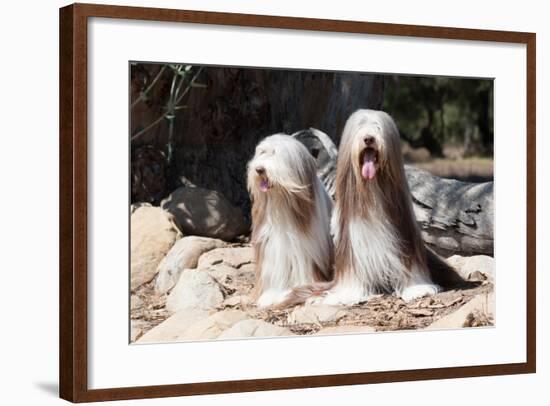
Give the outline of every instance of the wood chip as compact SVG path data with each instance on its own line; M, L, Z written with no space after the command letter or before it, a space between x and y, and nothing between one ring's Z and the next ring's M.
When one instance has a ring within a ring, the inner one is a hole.
M412 308L414 309L407 309L407 312L412 315L417 316L432 316L433 314L433 310L427 309L416 309Z
M450 307L463 301L463 297L462 296L455 298L453 301L446 303L445 304L446 307Z
M432 304L428 306L428 308L433 309L440 309L445 307L447 306L441 303L434 303L436 304Z

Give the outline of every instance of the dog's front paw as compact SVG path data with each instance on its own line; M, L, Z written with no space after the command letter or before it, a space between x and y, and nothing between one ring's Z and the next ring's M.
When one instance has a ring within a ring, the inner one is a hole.
M429 295L437 294L441 289L438 285L432 284L416 284L406 287L401 294L401 298L405 301L409 301Z
M325 295L321 303L327 305L350 305L354 304L354 302L351 298L347 298L335 293L330 292L326 295Z
M328 305L340 305L349 306L365 302L369 299L370 295L365 293L354 290L342 289L337 289L333 291L329 291L323 298L322 303Z
M308 298L305 302L306 305L322 305L326 295L326 291L321 294L315 295Z
M261 295L256 302L256 307L269 307L283 302L288 296L291 290L268 290Z

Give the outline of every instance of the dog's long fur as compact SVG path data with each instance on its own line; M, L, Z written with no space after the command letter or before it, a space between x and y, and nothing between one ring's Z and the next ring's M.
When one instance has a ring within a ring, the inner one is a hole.
M257 147L253 159L249 162L247 172L247 183L252 202L252 239L257 267L255 296L259 307L272 306L284 301L294 287L332 279L332 241L330 235L330 217L332 209L332 201L316 174L315 160L304 146L300 142L285 134L275 134L264 139Z
M433 280L446 284L459 283L460 277L445 262L425 247L414 215L411 197L404 170L398 130L392 118L384 112L371 110L357 110L346 123L339 148L336 179L336 203L331 222L335 246L335 270L334 281L329 284L316 284L295 289L284 305L297 304L314 295L308 300L330 304L352 304L365 301L371 296L378 293L394 293L407 300L438 292L441 288Z
M405 174L401 151L399 132L392 118L384 112L371 110L358 110L347 120L341 141L336 176L336 205L332 222L332 227L336 243L336 257L335 285L326 295L323 302L348 304L364 301L374 294L384 292L395 293L407 300L438 292L441 288L434 283L428 264L437 265L437 269L431 269L436 273L451 271L442 260L437 261L435 255L426 248L415 219L410 192Z

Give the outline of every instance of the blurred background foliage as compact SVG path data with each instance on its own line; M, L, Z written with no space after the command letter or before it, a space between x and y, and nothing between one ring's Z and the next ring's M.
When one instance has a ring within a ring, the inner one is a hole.
M385 76L383 103L382 108L393 116L399 127L404 146L403 151L406 162L413 163L440 176L472 181L492 180L493 172L492 164L494 137L493 122L493 81L489 79L474 79L443 77L429 77L394 75Z

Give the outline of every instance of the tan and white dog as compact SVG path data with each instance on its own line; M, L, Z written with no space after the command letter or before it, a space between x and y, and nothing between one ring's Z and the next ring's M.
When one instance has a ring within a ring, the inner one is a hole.
M361 302L378 293L395 293L406 301L438 292L441 288L432 280L432 272L451 271L439 269L448 266L425 247L414 215L411 196L405 174L398 129L392 118L386 112L371 110L358 110L350 116L346 123L340 145L338 159L336 179L336 204L331 223L335 244L335 267L334 284L324 297L323 302L327 304L351 304Z
M258 306L262 307L276 305L284 301L294 287L332 280L332 257L333 250L330 232L330 219L332 208L332 201L317 176L315 160L303 144L290 136L283 134L276 134L266 138L258 144L253 159L248 163L247 174L247 183L252 203L252 239L257 267L255 292Z

